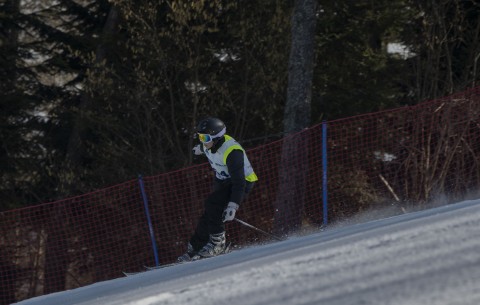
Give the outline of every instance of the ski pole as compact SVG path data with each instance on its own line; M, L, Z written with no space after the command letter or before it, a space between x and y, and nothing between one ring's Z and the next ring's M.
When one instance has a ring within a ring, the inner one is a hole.
M256 227L237 218L234 218L234 220L248 227L260 232L277 240L281 241L285 240L285 238L279 237L275 235L271 234Z

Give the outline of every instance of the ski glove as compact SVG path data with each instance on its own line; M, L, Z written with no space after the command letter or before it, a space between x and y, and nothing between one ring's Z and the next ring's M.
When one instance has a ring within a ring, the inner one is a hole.
M236 210L239 208L239 205L234 202L229 202L227 208L224 210L223 215L223 222L230 221L232 221L235 217Z
M201 155L203 154L203 150L202 149L201 144L197 144L197 145L193 147L192 151L194 155Z

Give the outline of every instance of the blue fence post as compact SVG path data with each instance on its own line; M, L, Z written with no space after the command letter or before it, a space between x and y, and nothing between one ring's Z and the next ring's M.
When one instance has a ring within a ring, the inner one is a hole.
M139 175L139 179L138 177L142 197L143 199L144 206L148 224L151 241L154 254L155 261L155 265L159 267L159 263L158 252L154 234L153 227L149 211L148 201L145 190L143 179L141 175Z
M328 184L327 177L328 179L327 172L328 168L327 155L327 122L323 120L322 127L322 162L323 178L322 176L323 186L322 188L323 192L323 226L326 226L328 222Z

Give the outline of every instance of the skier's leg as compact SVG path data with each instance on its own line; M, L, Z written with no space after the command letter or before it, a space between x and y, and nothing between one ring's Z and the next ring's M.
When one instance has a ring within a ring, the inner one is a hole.
M187 252L178 258L179 262L189 261L205 246L209 243L212 234L216 234L223 233L218 236L224 241L224 225L221 219L225 203L228 199L230 187L221 187L215 189L215 191L210 194L205 201L204 211L198 222L195 231L190 240L187 246Z
M214 192L208 197L206 201L205 218L207 222L209 235L209 242L200 250L198 254L203 257L208 257L220 254L224 251L226 243L225 236L225 227L222 219L222 215L230 196L231 188L227 186Z

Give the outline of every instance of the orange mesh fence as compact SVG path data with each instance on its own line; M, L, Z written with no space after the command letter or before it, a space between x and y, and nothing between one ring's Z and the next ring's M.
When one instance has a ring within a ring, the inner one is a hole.
M329 123L328 143L329 183L329 207L334 218L339 219L346 218L365 210L371 211L389 207L405 210L422 208L428 204L443 204L478 195L480 179L480 87L472 90L418 105L336 121Z
M151 247L148 237L148 229L145 219L145 213L141 201L137 181L132 181L77 197L23 209L8 211L0 214L0 289L1 305L31 297L81 286L99 281L118 277L118 269L136 266L137 261L151 262Z
M472 196L478 191L480 182L480 87L471 90L411 107L407 107L323 123L271 143L246 151L259 179L237 213L237 217L269 233L280 235L319 227L328 219L329 223L347 220L362 213L372 216L387 209L397 213L418 209L435 202L446 203ZM0 213L0 304L8 304L36 296L78 287L122 276L122 271L140 271L145 266L171 263L183 252L203 209L203 203L212 188L213 173L208 162L177 171L130 181L80 196L41 205ZM227 239L237 247L267 241L269 237L233 221L227 224Z

